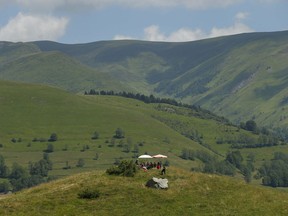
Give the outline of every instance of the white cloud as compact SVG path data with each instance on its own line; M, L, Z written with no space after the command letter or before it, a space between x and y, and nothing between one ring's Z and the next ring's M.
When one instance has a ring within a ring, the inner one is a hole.
M130 36L121 35L119 34L120 35L115 35L113 39L114 40L133 40L136 39L134 40L138 39Z
M235 17L237 21L238 20L241 21L239 20L244 20L248 18L249 14L248 12L238 12Z
M153 25L144 29L144 33L145 33L144 39L150 41L188 41L197 40L205 37L205 33L200 29L192 30L187 28L183 28L176 30L178 31L173 32L169 35L166 36L164 33L161 33L159 27L155 25Z
M68 19L63 17L59 18L53 17L51 16L35 15L19 13L19 14L8 22L6 26L0 28L0 41L11 41L15 42L20 41L26 42L24 41L43 40L55 40L59 38L64 34L69 21Z
M181 28L169 34L168 35L160 31L160 27L156 25L152 25L144 29L144 35L142 39L140 40L155 41L180 42L189 41L193 41L208 38L223 36L243 33L248 32L253 32L253 29L238 20L240 20L246 18L246 15L243 13L238 13L236 16L236 20L234 24L231 26L221 28L213 27L210 32L206 32L200 29ZM129 36L120 35L114 36L114 40L133 39L137 39Z
M253 29L252 29L248 26L242 23L238 22L237 22L233 25L225 28L221 28L213 27L211 31L209 37L216 37L230 35L238 34L248 32L253 32Z

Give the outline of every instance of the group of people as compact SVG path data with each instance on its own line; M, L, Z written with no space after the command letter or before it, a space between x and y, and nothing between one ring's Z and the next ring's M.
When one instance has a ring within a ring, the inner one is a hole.
M161 173L162 175L166 174L166 168L163 164L162 166L162 162L160 161L156 163L157 162L141 162L140 164L138 160L135 161L137 162L135 162L137 166L138 166L146 171L150 169L154 169L152 168L159 170L162 168Z

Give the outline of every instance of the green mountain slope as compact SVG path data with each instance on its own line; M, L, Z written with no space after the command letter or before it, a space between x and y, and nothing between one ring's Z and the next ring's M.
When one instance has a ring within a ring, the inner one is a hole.
M173 163L188 168L192 166L193 162L183 162L179 157L182 149L188 146L191 149L207 149L195 142L183 136L179 133L153 117L158 113L162 115L169 115L156 110L153 105L145 104L139 101L117 97L107 96L78 96L56 89L43 86L5 82L0 81L0 107L1 111L0 122L0 133L1 153L9 166L14 162L28 166L28 161L35 161L41 159L44 151L47 147L48 142L47 140L52 133L56 133L58 137L57 142L53 143L54 147L54 152L50 154L54 165L53 171L55 175L66 175L70 173L82 171L75 167L79 158L85 158L86 164L84 170L96 168L101 169L111 165L118 158L132 158L136 154L131 151L137 146L139 152L137 154L143 154L148 151L151 155L160 153L169 155L169 160ZM113 137L117 128L121 128L125 133L125 139L115 139L112 146ZM90 139L96 130L99 134L99 139L95 140ZM63 170L67 161L74 168L70 170ZM128 153L124 152L124 145L129 144L130 149ZM96 153L100 156L98 160L93 160ZM162 141L169 138L169 143ZM12 142L13 138L20 141ZM43 142L35 141L32 140L43 140ZM208 150L212 154L214 153Z
M33 216L40 215L108 215L143 215L147 214L154 215L255 215L259 216L278 215L286 215L288 194L282 191L244 184L243 182L231 178L212 175L206 175L198 173L191 173L174 168L169 168L166 176L169 186L168 190L149 189L144 186L147 181L153 177L161 177L157 171L152 170L148 172L140 172L134 177L126 177L108 176L101 172L88 172L72 176L10 195L0 197L0 215L29 215ZM98 198L94 199L79 199L78 194L86 189L92 191L97 190L100 194Z
M51 174L60 176L96 168L101 169L106 168L119 159L124 158L130 159L146 152L150 154L165 154L169 156L169 162L173 165L188 169L192 167L197 167L201 164L199 160L184 160L180 158L184 148L190 151L204 151L223 160L227 152L234 150L230 144L238 140L259 140L259 136L226 123L223 119L208 112L196 110L164 104L146 104L138 100L113 96L104 96L100 95L94 96L75 95L61 90L44 86L24 84L0 81L0 108L1 112L0 119L0 151L9 166L16 162L23 165L28 166L29 161L36 161L42 158L43 152L47 147L49 138L52 133L56 133L58 138L57 142L52 142L54 149L50 156L54 167ZM257 166L265 159L271 159L274 152L288 152L287 145L278 145L265 148L241 149L244 159L249 153L254 152ZM125 134L125 139L114 139L116 128L121 128ZM86 164L84 168L75 167L80 158L85 159ZM99 133L99 139L91 139L95 131ZM74 168L67 170L63 169L68 163ZM217 144L219 140L222 140L221 144ZM99 158L95 159L96 153Z
M21 80L27 82L36 82L54 85L75 92L82 92L91 88L100 89L124 90L137 93L152 94L168 97L172 97L187 103L197 104L227 117L235 122L246 121L253 118L259 125L287 127L288 119L284 111L287 107L286 72L288 67L287 63L288 41L288 31L281 32L253 33L243 34L197 41L180 43L172 43L137 41L105 41L83 44L62 44L46 41L41 41L24 44L11 44L16 47L28 46L36 52L35 56L26 56L21 60L11 58L9 64L0 62L0 78L8 80ZM0 46L0 53L3 52Z
M283 32L263 33L256 33L244 34L185 43L154 43L135 41L111 41L77 45L66 45L47 42L39 42L35 43L42 51L58 50L74 57L88 65L111 75L124 82L133 89L139 92L148 92L177 98L188 103L198 104L213 111L232 119L236 122L244 121L253 118L260 124L278 126L287 126L287 117L285 113L287 91L286 86L287 57L288 31Z
M34 45L30 43L22 43L16 44L5 42L3 42L3 46L0 49L1 53L0 60L0 79L7 80L20 81L30 83L39 83L58 87L73 92L83 92L88 89L95 88L114 90L123 89L130 89L125 87L121 83L117 82L107 75L100 72L92 68L82 64L77 60L57 51L47 52L42 52Z

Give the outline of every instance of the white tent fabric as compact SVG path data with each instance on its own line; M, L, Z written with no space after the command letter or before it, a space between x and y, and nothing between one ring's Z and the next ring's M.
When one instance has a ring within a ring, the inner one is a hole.
M156 155L154 155L153 158L167 158L167 156L166 155L158 154Z
M152 156L148 155L141 155L137 158L142 159L140 158L145 159L154 158Z

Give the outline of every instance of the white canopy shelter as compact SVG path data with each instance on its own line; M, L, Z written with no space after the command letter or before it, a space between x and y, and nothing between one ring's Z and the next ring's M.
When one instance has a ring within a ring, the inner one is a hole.
M156 155L154 155L153 158L167 158L167 156L166 155L158 154Z
M141 159L145 159L154 158L152 156L148 155L141 155L137 158Z

